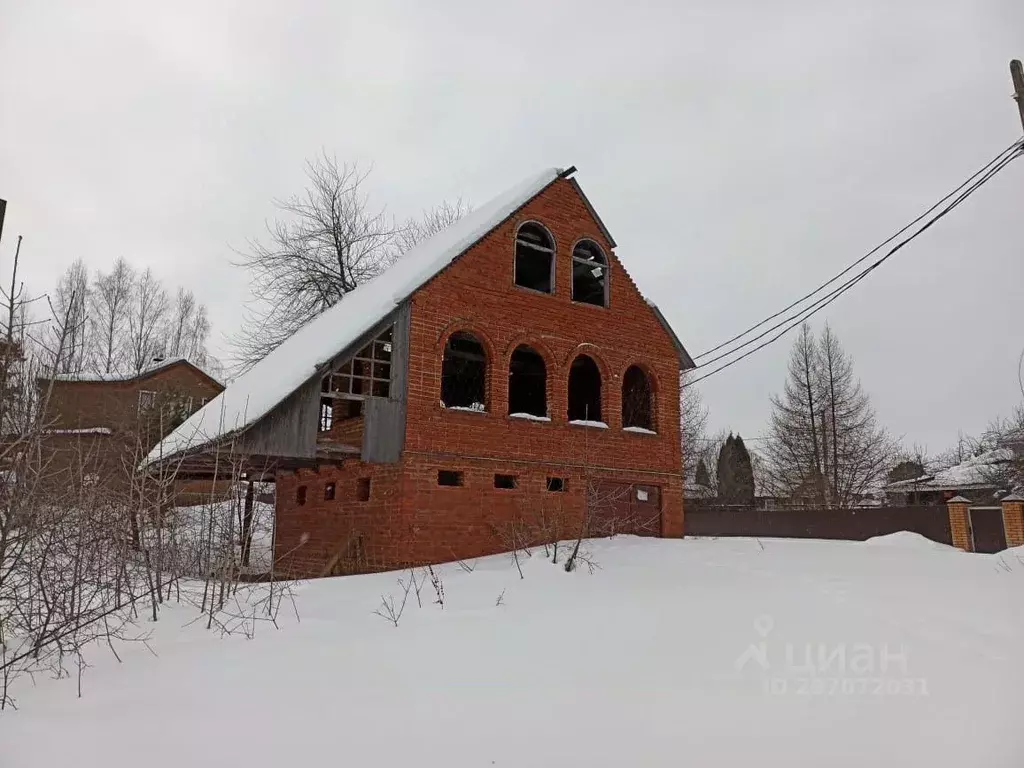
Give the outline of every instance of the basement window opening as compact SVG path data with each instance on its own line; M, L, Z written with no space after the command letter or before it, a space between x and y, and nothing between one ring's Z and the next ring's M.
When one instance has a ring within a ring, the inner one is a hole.
M601 409L601 376L599 368L593 359L586 355L578 355L571 364L568 383L568 421L577 421L600 422L602 418Z
M325 378L322 391L331 395L387 398L390 394L391 368L392 364L392 345L393 329L389 327L373 339L353 356Z
M649 377L639 366L629 366L623 377L622 392L622 422L624 428L638 428L649 431L653 431L653 404L652 389Z
M357 482L357 501L368 501L370 497L371 483L371 478L359 478Z
M329 501L334 500L336 496L336 485L333 481L325 484L324 489L324 500Z
M567 484L566 478L556 477L548 477L546 481L546 490L550 492L565 492Z
M580 303L586 303L602 307L607 306L607 287L608 261L600 247L591 240L582 240L573 248L572 263L572 301Z
M497 489L513 489L517 488L517 478L515 475L507 474L494 474L494 487Z
M439 486L456 487L460 487L464 485L464 477L462 472L449 470L439 470L437 474L437 483Z
M522 225L517 232L515 247L514 280L516 285L544 293L552 293L554 254L554 242L549 232L542 226L534 222L529 222Z
M510 414L527 414L538 417L547 417L546 382L546 366L542 357L530 346L522 345L515 349L510 359L508 408Z
M487 411L485 406L487 360L486 353L480 342L469 332L456 332L451 335L446 343L442 363L441 402L443 407L481 411Z

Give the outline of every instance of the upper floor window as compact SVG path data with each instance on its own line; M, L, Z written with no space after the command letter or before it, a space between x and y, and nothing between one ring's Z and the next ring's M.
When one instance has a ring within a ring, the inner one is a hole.
M623 376L622 393L622 423L624 428L632 428L638 430L654 430L653 409L653 393L648 375L639 367L634 365L629 367Z
M480 411L486 411L486 390L487 356L482 344L469 332L456 332L449 337L445 347L442 363L441 402L444 407Z
M607 306L608 274L608 261L600 247L592 240L582 240L574 247L572 257L572 301L600 306Z
M553 284L554 242L549 232L542 226L534 222L526 222L517 231L515 247L514 279L515 285L546 293L551 293Z
M568 420L575 421L602 422L601 404L601 377L600 370L594 360L588 356L581 354L574 359L571 365L568 382Z

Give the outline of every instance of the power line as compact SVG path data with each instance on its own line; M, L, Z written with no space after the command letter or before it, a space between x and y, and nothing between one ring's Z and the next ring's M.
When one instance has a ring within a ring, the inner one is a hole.
M698 360L716 352L751 333L767 323L775 319L819 293L924 219L943 204L988 171L997 164L1006 160L1008 155L1020 150L1023 140L1016 140L966 180L909 223L819 286L782 309L720 344L698 355L693 359ZM733 353L757 339L753 339L700 365L708 365Z
M733 365L772 343L834 301L853 287L898 251L911 242L966 200L973 193L1006 167L1011 162L1024 154L1024 142L1019 141L1007 149L1015 151L1008 155L1006 150L1000 154L1001 160L994 166L990 163L983 169L981 179L976 172L970 179L978 179L937 214L927 221L922 227L889 250L885 255L829 293L741 345L699 366L703 368L746 347L784 325L780 332L736 358L693 380L685 383L684 387L691 386ZM787 311L783 310L758 324L755 328ZM949 194L942 200L949 200ZM963 183L957 190L963 189Z

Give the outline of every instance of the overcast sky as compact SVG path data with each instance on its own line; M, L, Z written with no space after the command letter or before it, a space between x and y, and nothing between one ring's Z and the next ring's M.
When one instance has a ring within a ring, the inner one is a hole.
M659 305L694 355L781 307L905 224L1021 134L1008 76L1008 59L1024 56L1024 4L1018 0L943 0L604 2L318 2L0 2L0 197L10 200L0 268L7 275L17 233L25 236L25 280L41 293L76 256L102 268L120 255L194 291L211 308L217 353L227 354L222 336L237 328L248 293L245 275L230 264L233 253L275 213L270 200L302 190L302 160L324 148L342 158L374 165L370 193L400 218L459 195L478 204L542 167L577 165L578 179L618 242L618 254L643 291ZM1016 366L1024 341L1024 159L828 309L827 318L845 345L884 423L895 433L937 451L1021 401ZM763 435L770 394L783 386L788 338L701 385L715 427Z

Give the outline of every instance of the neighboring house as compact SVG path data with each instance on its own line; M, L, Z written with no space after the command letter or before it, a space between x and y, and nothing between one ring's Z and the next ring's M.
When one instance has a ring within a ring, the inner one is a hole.
M588 533L622 531L674 537L683 535L679 375L694 364L660 312L642 296L613 251L616 244L571 174L554 168L525 181L413 249L384 274L358 288L302 328L164 440L146 459L151 472L171 462L191 476L209 478L229 462L252 478L277 481L275 555L281 572L306 575L378 570L480 556L547 539L578 536L586 515Z
M990 450L946 469L914 478L889 483L884 488L886 497L891 505L898 506L925 504L943 504L951 498L961 496L979 503L997 503L999 498L1010 490L1011 472L1015 459L1015 452L1010 446Z
M224 390L223 385L189 361L180 359L157 360L137 374L59 374L38 379L40 399L45 405L42 420L44 427L42 448L48 455L43 476L52 484L60 485L71 473L78 479L86 479L112 491L129 486L137 464L159 441L207 402Z

